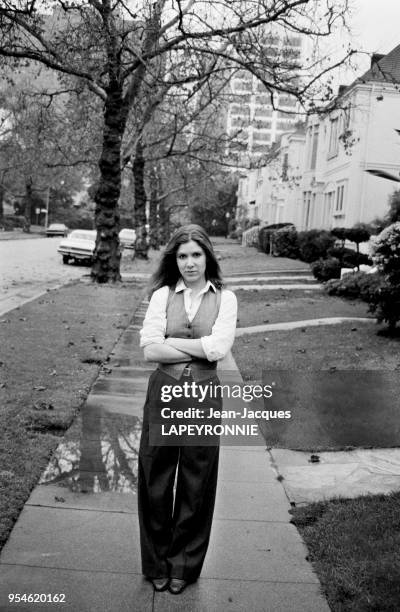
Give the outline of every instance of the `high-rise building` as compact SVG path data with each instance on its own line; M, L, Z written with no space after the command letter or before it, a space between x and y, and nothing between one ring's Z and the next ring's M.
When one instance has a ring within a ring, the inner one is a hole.
M293 96L286 93L269 92L261 81L247 70L240 70L233 76L231 83L231 96L227 111L227 133L230 138L227 154L236 156L240 165L246 165L253 159L265 154L281 134L291 129L300 119L297 99ZM285 71L284 79L289 83L289 75L292 82L297 77L295 68L301 66L303 51L303 40L301 36L289 35L284 33L283 35L270 34L265 37L265 55L276 66L275 70L278 75L280 63L283 67L280 74Z

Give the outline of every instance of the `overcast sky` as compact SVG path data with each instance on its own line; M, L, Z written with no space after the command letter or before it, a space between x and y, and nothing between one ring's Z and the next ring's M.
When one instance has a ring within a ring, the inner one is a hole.
M351 25L353 30L355 43L359 41L365 50L386 53L390 51L400 43L400 0L353 0L354 6L353 14L351 18Z

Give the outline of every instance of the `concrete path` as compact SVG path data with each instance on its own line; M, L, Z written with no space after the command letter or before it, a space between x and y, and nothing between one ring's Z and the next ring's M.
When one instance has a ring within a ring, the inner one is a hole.
M290 505L262 442L258 444L222 447L216 508L209 550L200 580L178 597L167 593L155 594L151 586L141 575L136 496L138 442L148 374L138 344L138 331L146 306L144 302L131 325L122 335L112 354L108 366L97 380L80 415L63 440L38 485L31 494L0 557L0 610L67 610L73 612L145 612L149 611L236 612L247 610L254 612L329 612L329 607L321 594L318 579L306 559L307 551L295 527L290 524ZM64 603L8 604L7 593L58 594ZM221 365L221 382L239 381L240 376L231 357ZM227 401L224 408L236 407Z

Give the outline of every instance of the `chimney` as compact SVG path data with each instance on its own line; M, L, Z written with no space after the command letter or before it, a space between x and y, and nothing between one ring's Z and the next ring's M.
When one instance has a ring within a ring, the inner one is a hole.
M346 85L339 85L338 92L338 97L339 97L346 91L347 87Z
M384 57L385 57L385 54L373 53L371 57L371 64L370 66L371 68L377 63Z

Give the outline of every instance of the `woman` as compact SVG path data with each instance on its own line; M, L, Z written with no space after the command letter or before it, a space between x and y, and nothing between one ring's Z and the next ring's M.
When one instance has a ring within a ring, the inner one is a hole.
M188 583L196 581L200 573L209 542L217 481L219 445L189 445L171 446L171 440L153 443L152 430L159 422L163 405L175 409L188 408L221 409L221 398L208 398L206 405L191 397L176 399L165 405L161 400L161 389L166 386L182 386L186 382L204 385L217 382L216 370L217 362L227 354L233 344L237 315L237 304L235 294L222 288L221 273L210 241L203 228L197 225L186 225L177 230L167 245L158 268L153 277L152 294L141 332L141 342L146 360L158 362L158 367L150 377L144 410L143 427L139 453L138 498L143 574L153 582L154 590L161 591L167 589L174 594L181 593ZM176 478L175 498L173 493Z

